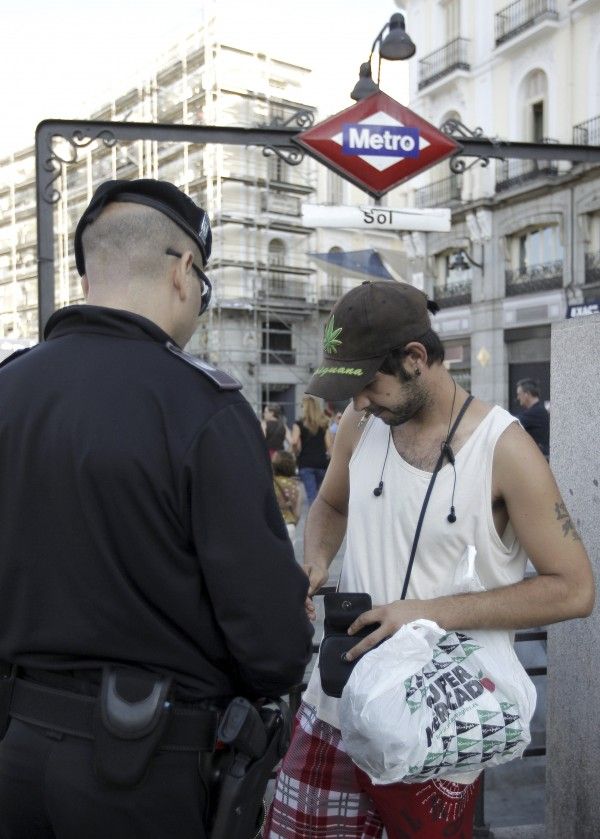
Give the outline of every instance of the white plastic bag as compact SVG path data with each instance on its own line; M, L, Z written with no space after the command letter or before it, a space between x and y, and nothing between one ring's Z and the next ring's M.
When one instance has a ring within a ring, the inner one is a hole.
M404 626L381 645L363 656L354 669L340 699L340 724L344 745L352 760L369 775L373 783L422 782L433 777L451 776L504 763L521 755L530 741L529 725L535 708L536 690L513 650L507 632L496 630L447 632L431 621L418 620ZM475 549L470 545L459 564L455 578L455 592L484 590L474 571Z

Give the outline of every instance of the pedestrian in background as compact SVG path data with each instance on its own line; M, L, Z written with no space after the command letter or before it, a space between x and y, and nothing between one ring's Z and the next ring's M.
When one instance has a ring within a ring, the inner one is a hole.
M295 457L291 452L279 451L273 455L272 462L275 494L287 528L290 539L293 543L295 538L296 526L300 518L302 502L302 485L296 474L297 470Z
M524 409L518 416L520 423L533 439L546 459L549 459L549 432L550 416L544 405L540 400L540 392L539 383L532 379L522 379L517 383L516 396L520 406Z
M264 406L261 425L265 438L271 460L276 451L284 451L286 440L291 441L291 434L283 418L281 407L276 404L272 404Z
M338 410L330 420L329 428L331 439L331 447L335 439L335 435L337 432L342 416L342 412Z
M313 502L317 495L327 469L332 442L332 438L329 428L329 419L320 406L319 402L313 396L305 396L302 401L302 417L296 420L292 427L292 446L297 458L299 475L305 489L309 506Z

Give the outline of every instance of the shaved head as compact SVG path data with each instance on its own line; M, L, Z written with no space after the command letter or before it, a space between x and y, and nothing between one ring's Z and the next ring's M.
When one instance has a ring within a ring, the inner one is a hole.
M113 202L104 208L98 218L86 227L82 236L82 247L85 260L85 274L81 280L86 300L89 304L129 311L143 316L157 324L181 346L185 346L195 329L201 304L202 284L193 268L193 264L203 265L202 254L197 244L169 218L157 210L137 203ZM167 254L167 248L177 252L178 258Z
M97 219L84 230L82 240L88 281L91 288L98 284L110 283L114 288L128 289L134 293L136 286L141 285L147 294L151 283L161 281L168 268L169 257L164 252L170 247L180 252L191 251L196 263L203 265L202 256L198 247L173 221L155 209L139 204L116 202L108 205Z

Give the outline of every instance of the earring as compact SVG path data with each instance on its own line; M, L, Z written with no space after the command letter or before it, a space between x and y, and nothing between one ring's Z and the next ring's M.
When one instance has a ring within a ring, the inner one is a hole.
M421 372L419 368L415 368L414 374L416 376L414 377L422 375L421 374Z

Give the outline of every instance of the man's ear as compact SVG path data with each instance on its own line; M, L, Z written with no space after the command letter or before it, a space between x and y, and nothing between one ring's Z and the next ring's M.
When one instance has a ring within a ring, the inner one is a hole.
M176 261L178 280L176 286L179 292L180 299L185 300L189 292L189 284L197 281L192 268L194 260L194 257L191 251L188 250L183 252L179 260Z
M419 362L427 364L428 355L424 345L419 342L415 341L407 344L404 349L406 357L412 361Z
M173 261L170 273L170 280L180 299L184 302L187 297L188 293L188 285L190 281L191 268L193 263L193 254L189 251L185 251L181 256Z
M87 299L89 294L89 281L86 274L83 274L80 280L83 293L85 299Z

